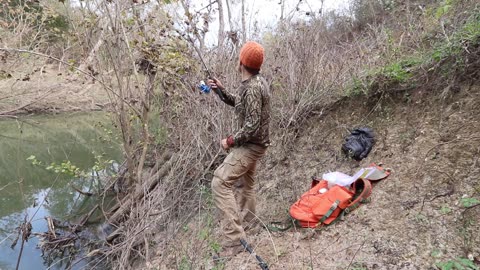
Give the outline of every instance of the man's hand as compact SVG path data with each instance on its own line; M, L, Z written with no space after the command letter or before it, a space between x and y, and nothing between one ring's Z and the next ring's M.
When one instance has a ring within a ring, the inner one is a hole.
M215 89L224 89L224 88L222 84L218 79L214 78L213 79L209 79L207 80L207 84L210 88Z
M221 147L225 150L228 150L230 147L227 142L227 139L222 139L220 145L221 143Z

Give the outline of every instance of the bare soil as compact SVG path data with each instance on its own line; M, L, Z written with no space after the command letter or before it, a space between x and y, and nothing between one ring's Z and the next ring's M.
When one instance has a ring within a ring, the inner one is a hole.
M394 170L391 176L374 187L371 203L364 205L346 217L344 221L318 231L300 229L270 235L266 232L253 239L259 253L272 263L272 269L435 269L434 264L461 257L474 257L480 260L480 207L468 209L461 204L462 198L480 198L480 165L478 161L480 154L480 86L464 86L456 93L448 89L434 93L421 90L384 95L376 98L346 99L324 117L311 120L308 128L303 131L293 153L287 153L282 160L274 160L274 153L262 168L259 178L263 187L259 191L259 213L265 221L278 219L301 194L309 188L310 176L322 174L329 171L338 171L351 174L373 162L381 162ZM359 164L343 159L339 150L347 130L362 125L371 126L376 131L377 143L370 155ZM237 257L229 263L227 269L238 269L246 260L253 262L246 254ZM253 269L253 265L248 267L239 269Z
M100 84L91 79L86 79L81 76L68 74L68 71L60 70L54 65L46 65L42 66L36 65L36 67L15 68L22 71L14 72L5 66L0 67L0 115L14 115L36 113L53 113L77 111L87 111L100 110L107 106L109 102L107 94Z
M304 192L309 189L312 175L321 176L324 172L335 171L351 174L373 162L382 163L393 170L392 175L374 186L372 201L346 216L344 220L319 230L299 229L272 233L265 231L248 238L255 249L270 265L271 269L438 269L436 264L458 258L471 258L478 264L480 260L480 206L469 208L463 205L468 198L480 199L480 121L480 85L464 85L454 91L449 88L432 91L418 89L412 92L385 93L373 98L358 97L345 99L337 103L334 109L320 117L311 118L290 152L273 145L266 158L259 167L258 180L258 213L262 222L281 221L288 217L287 212L290 206ZM153 269L213 269L210 256L214 241L209 239L205 230L212 221L204 215L187 225L168 261L154 261L148 264ZM340 153L341 144L349 129L360 126L370 126L376 131L377 143L368 157L360 163L347 160ZM224 269L259 269L254 257L245 252L226 262ZM167 252L164 246L159 248L154 258ZM218 227L214 227L213 238L218 234ZM186 261L194 263L182 268Z

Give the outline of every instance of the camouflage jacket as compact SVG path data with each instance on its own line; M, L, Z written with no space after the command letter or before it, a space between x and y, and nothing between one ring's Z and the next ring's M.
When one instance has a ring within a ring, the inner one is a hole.
M232 137L234 146L240 146L249 143L260 145L266 147L269 145L270 99L269 87L265 79L260 75L255 75L247 80L243 81L240 87L237 91L237 95L230 93L224 89L220 89L221 94L223 94L222 100L227 104L235 108L237 127L236 131Z

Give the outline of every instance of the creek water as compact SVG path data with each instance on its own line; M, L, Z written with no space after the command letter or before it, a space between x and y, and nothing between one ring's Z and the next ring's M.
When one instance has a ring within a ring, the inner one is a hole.
M20 262L19 269L64 269L66 265L63 259L59 258L54 260L46 259L39 247L40 239L34 234L48 232L47 222L45 217L50 216L59 220L75 220L90 210L95 203L95 198L85 196L75 191L74 187L87 191L95 191L103 183L95 172L91 169L96 165L96 160L110 160L110 164L116 165L121 157L121 151L114 134L111 130L111 123L108 116L104 113L83 113L52 116L25 117L18 119L0 121L0 270L6 270L15 269L20 252L21 238L13 248L10 247L17 236L17 227L25 220L30 221L32 225L32 236L25 242ZM92 177L75 177L47 168L53 162L58 165L65 161L69 161L82 170L88 173L92 173ZM75 268L90 268L83 262L76 264ZM106 174L105 170L101 170L99 175Z

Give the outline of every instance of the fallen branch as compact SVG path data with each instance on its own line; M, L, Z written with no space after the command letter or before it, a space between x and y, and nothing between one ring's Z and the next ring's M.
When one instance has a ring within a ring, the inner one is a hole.
M134 202L140 201L144 196L147 193L153 190L164 176L166 176L174 162L175 157L171 157L169 161L163 164L161 168L147 180L145 186L140 186L135 192L133 196L127 196L123 203L115 205L110 212L111 214L110 218L108 219L110 223L114 224L118 222L122 217L129 213L131 209ZM166 158L170 156L170 153L163 156Z
M18 270L23 252L24 247L24 243L27 242L31 234L32 228L32 227L31 223L27 221L27 216L25 216L24 221L19 227L18 229L18 233L17 237L12 244L11 247L13 249L17 242L21 234L21 246L16 266L16 270Z
M83 215L79 222L77 224L69 225L70 231L74 233L80 231L80 228L84 226L93 214L99 207L98 203L97 205L90 210L87 214ZM54 230L52 234L55 236L55 233ZM53 221L52 224L54 224Z
M46 221L47 219L47 224L49 232L52 234L54 238L58 238L56 236L54 223L51 217L45 217Z
M106 243L112 243L112 241L121 235L122 235L123 228L121 227L117 229L113 232L107 236L105 240L108 242Z
M80 227L85 225L85 224L99 206L98 204L90 210L89 213L88 213L82 217L82 218L77 226L81 226Z
M83 191L72 184L73 185L71 185L74 190L81 194L85 196L93 196L94 194L90 192L87 192Z

